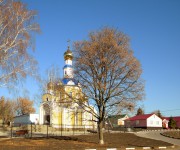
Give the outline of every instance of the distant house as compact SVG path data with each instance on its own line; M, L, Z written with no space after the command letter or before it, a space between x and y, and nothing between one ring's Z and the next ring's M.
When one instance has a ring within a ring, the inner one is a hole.
M167 128L168 130L168 127L169 129L168 124L170 117L164 117L162 118L163 120L162 119L163 124L163 128ZM176 117L172 117L176 122L177 129L178 128L180 128L180 116L174 116Z
M162 127L166 129L170 128L168 126L169 118L167 117L162 117Z
M139 115L129 118L125 120L125 127L143 128L162 128L162 119L160 118L155 114L146 114L142 115Z
M108 123L110 127L115 127L124 126L124 120L125 120L129 118L126 114L124 115L118 115L108 116L107 123Z
M32 124L30 123L38 124L39 120L39 114L24 114L26 115L22 115L14 117L13 122L15 126L21 124Z

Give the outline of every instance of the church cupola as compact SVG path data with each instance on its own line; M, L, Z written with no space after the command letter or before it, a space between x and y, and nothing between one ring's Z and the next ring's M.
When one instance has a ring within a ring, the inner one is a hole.
M64 56L65 62L67 60L71 60L72 62L73 56L73 55L70 49L69 50L69 45L68 48L66 52L65 51ZM71 64L72 66L72 63Z
M69 45L68 48L66 52L64 54L65 65L63 69L64 71L64 78L73 78L73 69L72 65L73 55L70 49L69 50Z
M47 87L48 93L53 94L54 88L54 84L51 80L47 85Z

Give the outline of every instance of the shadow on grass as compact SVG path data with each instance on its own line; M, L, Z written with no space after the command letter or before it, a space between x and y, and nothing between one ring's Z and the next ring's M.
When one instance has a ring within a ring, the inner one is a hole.
M77 141L78 141L78 138L74 137L66 136L51 136L47 137L33 137L28 139L35 140L39 140L50 139L63 140Z

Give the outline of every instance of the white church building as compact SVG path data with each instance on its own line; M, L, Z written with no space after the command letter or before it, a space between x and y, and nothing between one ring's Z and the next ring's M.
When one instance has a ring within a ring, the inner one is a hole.
M95 109L92 106L86 107L83 106L87 105L87 99L82 92L82 90L80 84L74 79L73 68L73 55L69 48L69 46L67 50L64 54L65 65L63 68L63 79L52 80L51 79L47 85L47 92L43 94L42 98L42 102L40 106L40 111L39 124L48 124L52 126L53 127L59 127L66 126L66 128L75 128L73 127L82 128L96 128L96 123L92 120L95 120L92 113L95 113Z

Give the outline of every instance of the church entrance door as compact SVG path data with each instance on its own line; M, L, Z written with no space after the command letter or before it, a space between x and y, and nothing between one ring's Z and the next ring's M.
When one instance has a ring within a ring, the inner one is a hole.
M50 124L51 117L50 116L50 106L48 104L44 104L43 106L44 112L44 123L42 124Z

